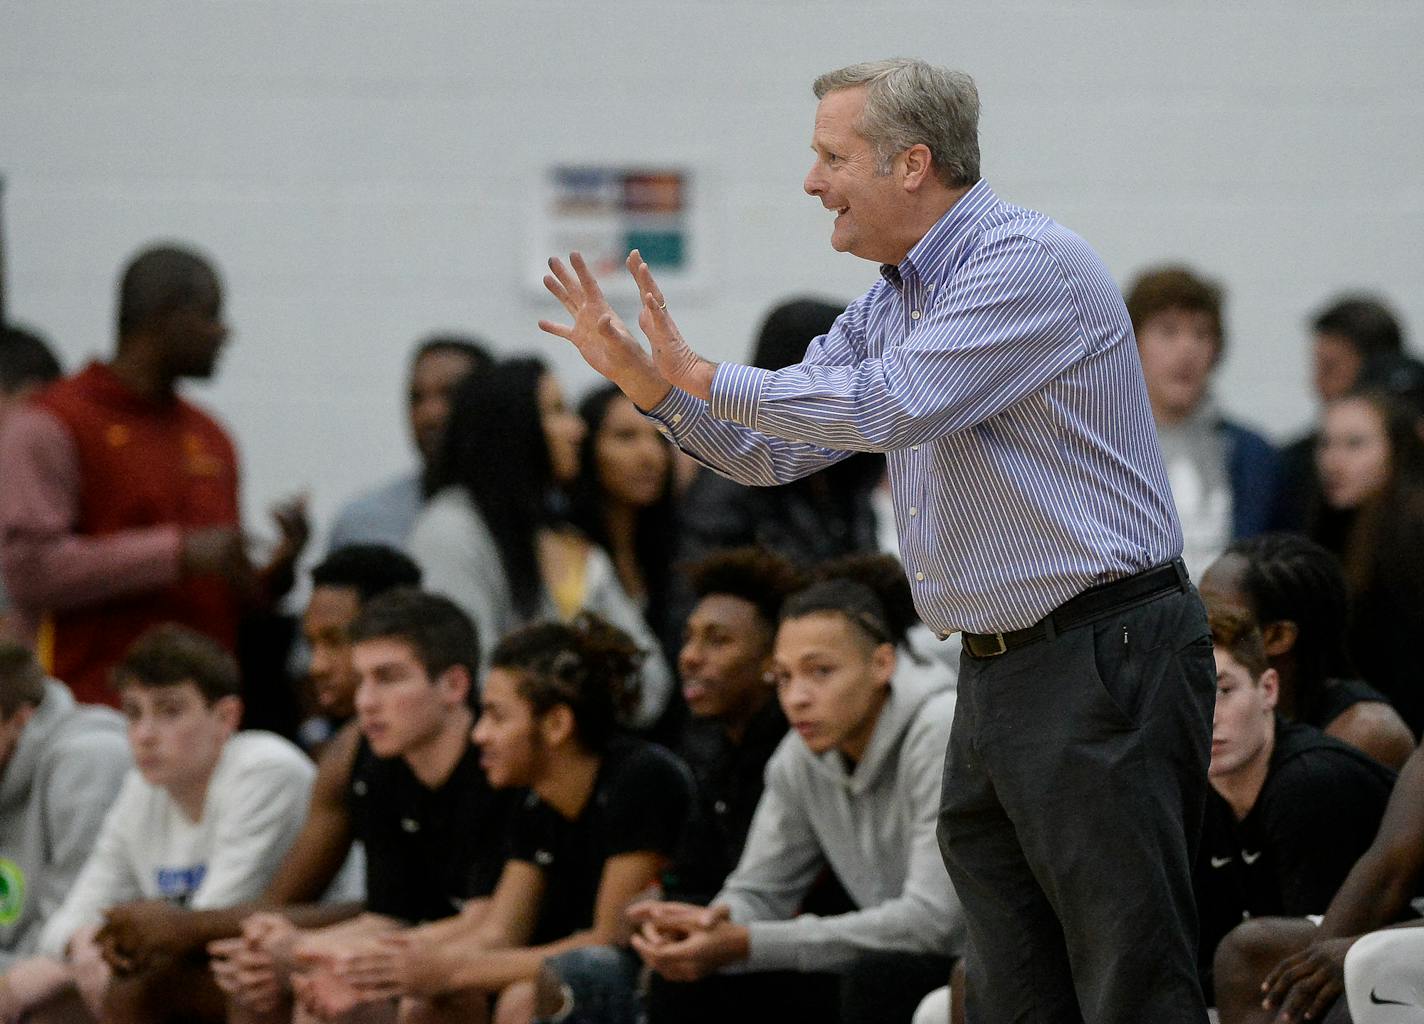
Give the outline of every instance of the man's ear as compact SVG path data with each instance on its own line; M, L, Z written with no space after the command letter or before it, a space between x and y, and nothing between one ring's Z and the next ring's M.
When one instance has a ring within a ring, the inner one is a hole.
M929 148L924 143L918 143L899 154L904 168L902 182L905 190L912 193L918 190L934 175L933 162Z
M1262 634L1265 650L1268 657L1278 657L1291 651L1294 647L1298 638L1298 625L1292 620L1278 620L1265 624L1262 628Z
M1273 669L1268 668L1259 679L1258 684L1263 691L1264 703L1267 709L1272 710L1276 708L1279 698L1279 674Z
M470 671L464 665L452 665L441 673L436 682L444 694L452 699L454 703L468 704L472 681Z
M887 642L877 645L871 657L871 666L877 683L881 685L888 685L893 677L897 662L896 646Z
M576 732L576 725L572 709L566 704L556 704L540 716L538 727L547 747L553 747L569 742Z
M236 732L240 727L244 706L241 697L234 695L229 695L218 698L213 705L213 709L221 722L230 732Z

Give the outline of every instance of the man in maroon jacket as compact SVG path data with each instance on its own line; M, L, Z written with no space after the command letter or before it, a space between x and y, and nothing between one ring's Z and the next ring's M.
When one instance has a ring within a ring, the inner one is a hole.
M241 605L285 590L306 534L304 511L296 504L277 513L283 536L271 564L259 573L248 562L240 535L237 455L225 431L213 418L175 393L180 378L210 378L229 331L221 318L222 288L209 261L184 248L161 246L144 250L129 263L119 284L117 353L108 364L96 362L48 387L9 420L0 442L0 559L25 638L33 641L46 669L69 684L80 701L114 703L106 683L109 668L147 627L166 620L188 625L233 648Z

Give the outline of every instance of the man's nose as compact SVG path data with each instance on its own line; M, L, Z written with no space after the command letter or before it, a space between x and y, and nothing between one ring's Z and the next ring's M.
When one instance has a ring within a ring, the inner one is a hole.
M814 164L807 173L803 181L803 188L806 193L813 196L818 195L824 190L819 175L819 164Z

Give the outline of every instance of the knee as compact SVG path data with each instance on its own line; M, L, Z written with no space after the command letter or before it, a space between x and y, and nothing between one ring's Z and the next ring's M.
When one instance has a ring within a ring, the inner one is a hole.
M534 1008L536 1017L541 1018L554 1017L565 1011L572 997L571 991L555 969L546 962L542 965L534 984Z
M1281 960L1307 945L1315 933L1315 927L1305 920L1272 918L1249 919L1234 928L1220 942L1214 954L1213 967L1216 1001L1224 1016L1236 1018L1259 1005L1261 998L1260 985L1267 975Z
M541 969L541 976L546 977L546 987L552 984L562 991L562 986L567 985L576 991L588 985L598 986L628 973L628 953L616 947L608 946L586 946L564 952L547 960Z
M1249 919L1232 929L1220 942L1214 956L1214 969L1219 986L1223 980L1250 977L1258 986L1261 979L1280 958L1281 939L1279 927L1269 919Z

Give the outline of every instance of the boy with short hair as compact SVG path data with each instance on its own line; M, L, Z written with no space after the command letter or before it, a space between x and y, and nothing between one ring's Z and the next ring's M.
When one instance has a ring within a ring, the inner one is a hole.
M1217 605L1209 612L1218 674L1218 694L1214 717L1206 821L1194 879L1201 925L1200 965L1209 1001L1214 983L1208 972L1219 940L1246 917L1283 914L1297 917L1324 912L1336 890L1375 836L1396 774L1358 750L1310 726L1286 721L1275 714L1278 685L1277 673L1269 667L1261 634L1253 619L1240 609Z
M242 937L213 943L213 970L236 1011L283 1020L290 1008L293 960L304 960L305 985L339 992L326 998L356 1004L359 997L328 970L329 958L360 947L370 938L410 925L476 912L491 893L504 862L507 818L517 797L491 790L471 736L478 693L479 640L470 618L448 598L411 588L396 588L369 601L351 625L352 661L361 679L354 701L360 733L347 785L351 833L365 848L367 897L361 915L323 929L299 928L290 910L254 915L244 923Z
M41 956L17 964L7 976L11 1014L26 1013L75 986L91 1012L98 1015L110 977L94 938L105 909L130 899L163 898L193 908L222 906L254 898L263 888L301 826L314 772L310 762L291 742L256 730L235 735L242 711L237 664L215 642L187 628L169 624L153 628L135 643L113 671L137 771L130 772L67 899L46 923L37 945Z

